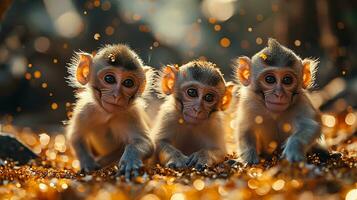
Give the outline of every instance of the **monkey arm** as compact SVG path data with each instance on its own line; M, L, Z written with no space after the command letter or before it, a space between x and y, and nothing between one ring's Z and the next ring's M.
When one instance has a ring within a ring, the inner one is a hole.
M240 158L245 162L249 164L255 164L259 163L259 157L257 151L256 137L253 131L252 132L249 128L245 129L242 129L245 127L240 127L239 138L238 137L239 145L239 150L238 150Z
M143 133L141 134L136 134L131 140L127 146L126 144L125 151L126 151L132 148L136 149L137 152L141 159L145 159L150 158L154 151L154 147L153 143L147 134Z
M199 170L203 170L205 167L210 166L216 163L220 162L224 160L225 152L226 151L220 148L204 148L200 150L190 155L190 156L187 161L187 166L193 166L197 169Z
M305 159L305 154L308 149L313 143L316 139L320 137L321 133L321 129L320 124L316 121L310 118L304 117L306 118L298 118L295 120L295 124L296 130L288 139L285 145L284 151L283 152L283 156L288 160L291 162L297 162L301 161Z
M162 139L157 142L157 152L159 160L160 163L164 165L169 167L176 168L185 167L186 165L187 156L186 156L180 151L172 145L171 144L168 140L164 139Z
M80 163L81 170L85 172L89 172L94 170L99 169L99 166L95 161L93 157L90 152L90 150L86 142L87 141L84 141L83 137L72 137L70 141L71 141L71 145Z
M124 153L123 154L118 164L119 168L119 175L125 175L126 180L130 180L131 174L132 172L134 177L138 176L139 172L139 170L143 165L142 159L149 158L152 154L154 150L153 144L147 135L143 133L139 134L137 134L132 138L131 138L129 142L125 147Z

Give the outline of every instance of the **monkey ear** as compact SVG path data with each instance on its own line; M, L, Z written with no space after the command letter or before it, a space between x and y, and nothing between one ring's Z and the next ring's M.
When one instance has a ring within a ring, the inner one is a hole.
M251 61L249 57L243 56L244 57L239 57L236 61L237 67L237 71L236 71L239 82L243 84L244 86L248 86L250 84L251 68Z
M223 111L229 108L230 103L232 98L233 89L235 86L233 82L229 82L226 84L226 88L225 93L222 99L221 106L220 106Z
M144 92L147 93L144 91L150 92L150 91L152 88L154 73L154 69L152 67L148 66L144 65L146 66L143 66L143 70L145 74L145 78L139 89L140 94L144 95L143 94Z
M173 93L175 83L177 76L178 71L179 71L178 67L168 65L170 66L167 66L163 69L162 80L161 84L162 90L164 94L169 95Z
M76 78L79 83L83 85L87 84L89 81L89 77L91 69L92 61L92 55L91 55L87 53L79 53L79 60L78 65L76 71Z
M317 68L318 62L319 64L318 60L314 60L307 58L302 61L303 68L302 75L302 86L305 90L306 89L313 86L315 79Z

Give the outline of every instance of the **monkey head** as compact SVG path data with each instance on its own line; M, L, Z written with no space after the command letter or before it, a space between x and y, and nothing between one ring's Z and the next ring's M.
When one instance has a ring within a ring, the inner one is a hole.
M241 84L247 87L258 95L263 101L268 110L278 113L287 110L296 100L303 89L307 89L313 85L318 61L309 59L308 58L303 60L299 57L291 50L281 45L274 39L269 39L268 46L253 56L252 59L244 56L237 59L236 64L237 68L236 72L236 76Z
M167 66L163 69L160 81L162 92L167 95L173 95L176 101L176 106L180 111L185 122L195 124L203 121L209 119L211 114L219 110L225 110L228 106L231 99L232 93L231 94L232 86L226 86L225 81L219 69L212 63L204 61L192 61L180 67L176 66Z
M142 61L135 52L125 45L117 44L119 45L108 45L100 49L95 56L82 52L77 54L69 69L70 74L70 82L76 87L83 87L92 92L95 100L105 111L110 112L129 108L130 106L137 97L143 95L147 81L150 77L149 73L152 70L148 67L144 67Z

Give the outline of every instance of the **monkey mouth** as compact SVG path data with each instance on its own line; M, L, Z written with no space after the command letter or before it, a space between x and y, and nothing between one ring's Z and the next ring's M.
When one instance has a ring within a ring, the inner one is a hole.
M280 106L278 105L283 106L288 104L285 102L277 102L265 101L269 104L277 105Z
M195 123L193 124L199 123L205 120L207 118L202 117L194 116L188 114L184 114L183 116L184 120L188 123Z
M124 109L126 105L122 105L117 103L107 102L109 101L102 100L102 106L106 111L111 112L115 110L122 109Z
M274 112L280 112L285 111L288 107L289 104L286 102L276 102L266 101L266 107L270 110Z

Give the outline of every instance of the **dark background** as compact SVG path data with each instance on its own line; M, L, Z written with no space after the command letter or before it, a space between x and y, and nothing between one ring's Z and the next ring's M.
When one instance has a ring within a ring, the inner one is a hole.
M268 38L273 37L293 50L302 57L311 57L320 59L317 88L313 95L313 103L324 112L336 114L343 112L353 112L357 105L357 56L357 2L352 0L307 0L297 1L275 0L174 0L170 1L160 0L77 1L65 0L61 1L51 0L42 1L22 0L2 0L0 6L1 23L0 28L0 125L10 123L22 127L29 127L46 131L59 130L63 128L62 121L67 119L70 109L70 104L74 102L73 91L65 82L66 66L75 51L81 50L91 52L108 43L126 43L136 51L147 65L157 68L165 64L183 64L193 59L206 59L219 65L228 81L232 76L232 60L239 55L251 56L265 46Z

